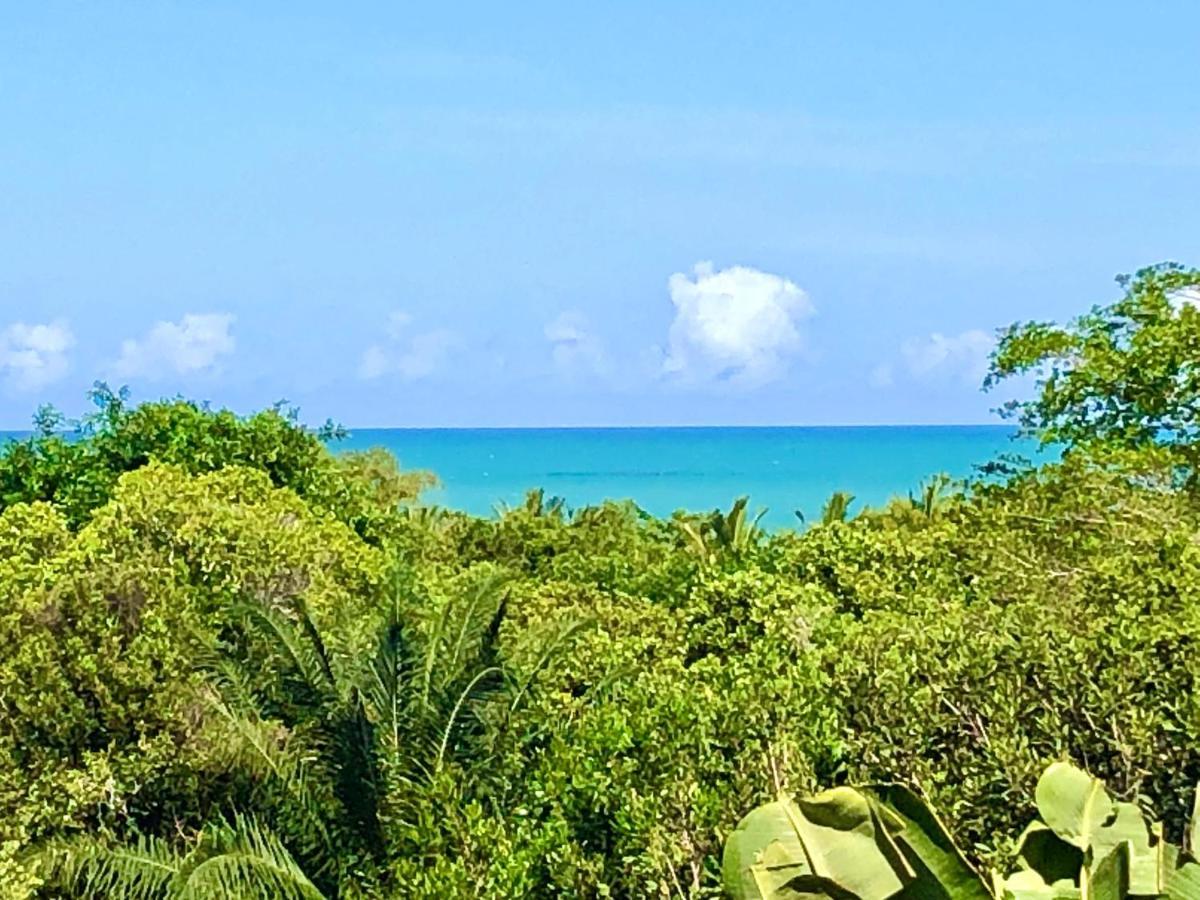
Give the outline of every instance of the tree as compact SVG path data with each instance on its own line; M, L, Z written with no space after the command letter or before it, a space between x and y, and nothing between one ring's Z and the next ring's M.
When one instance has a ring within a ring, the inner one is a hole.
M115 391L98 381L89 395L95 411L77 422L69 422L52 407L41 407L35 417L35 433L29 437L0 446L0 511L16 503L46 501L61 509L73 527L80 527L112 497L121 476L154 462L169 463L196 475L236 466L263 471L275 486L288 488L313 506L328 511L373 543L383 543L382 529L398 506L410 504L437 481L427 472L401 471L394 457L381 448L335 456L326 443L345 437L346 431L330 422L313 432L300 423L297 410L282 403L246 417L181 398L131 405L127 389Z
M211 706L227 724L230 771L253 771L260 785L251 799L318 886L331 896L364 864L378 871L388 858L390 844L412 827L423 811L425 792L452 762L470 764L484 754L482 713L491 700L519 697L518 688L499 656L498 639L505 608L499 579L490 576L478 582L461 602L446 602L425 639L417 639L406 621L403 587L395 583L388 613L378 632L375 653L365 656L336 654L300 600L287 613L253 602L242 607L243 638L207 662L217 688ZM264 681L263 669L277 675Z
M1116 279L1126 293L1118 302L1095 308L1066 325L1043 322L1016 323L1001 334L984 387L990 388L1013 376L1032 374L1037 378L1037 395L1029 401L1008 403L1002 412L1016 419L1026 433L1039 437L1043 444L1060 444L1067 451L1131 451L1162 450L1196 474L1200 466L1200 270L1165 262Z

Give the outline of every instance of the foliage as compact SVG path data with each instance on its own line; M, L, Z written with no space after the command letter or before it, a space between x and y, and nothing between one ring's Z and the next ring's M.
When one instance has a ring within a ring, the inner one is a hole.
M860 787L837 787L800 800L785 794L744 816L726 841L723 857L723 879L726 892L736 900L788 900L799 897L857 897L866 900L883 900L890 897L949 897L958 900L989 900L990 894L935 815L919 797L903 786L885 784Z
M115 392L99 382L91 394L96 411L74 424L74 434L61 432L66 420L52 409L43 407L35 419L36 431L27 439L11 442L0 455L0 510L15 503L41 501L53 503L74 527L83 524L93 512L110 499L121 475L154 462L176 465L195 475L233 465L263 471L275 486L289 488L304 499L368 533L377 518L412 500L434 481L426 472L401 473L390 455L375 451L334 457L322 439L342 434L335 425L314 433L299 425L296 411L281 404L246 418L183 399L130 406L126 391Z
M1165 841L1160 824L1147 822L1136 804L1112 800L1102 782L1069 763L1055 762L1044 771L1036 787L1037 808L1044 821L1036 821L1023 831L1017 853L1019 868L1007 877L993 871L990 893L982 878L972 869L926 802L898 784L835 788L798 801L785 794L749 813L729 836L724 850L723 875L727 892L737 900L785 900L797 897L936 897L1020 900L1047 898L1083 898L1166 897L1191 900L1200 896L1200 863L1192 855L1200 827L1199 810L1192 812L1188 847L1182 850Z
M1113 800L1102 782L1068 763L1057 762L1046 769L1036 788L1037 809L1043 820L1032 823L1022 835L1018 850L1019 870L1005 878L994 874L995 893L1006 900L1030 900L1048 895L1099 898L1133 896L1175 898L1189 900L1200 897L1200 863L1194 856L1200 822L1194 809L1188 830L1186 848L1180 849L1165 841L1161 824L1147 821L1137 804Z
M849 508L855 499L854 495L841 491L835 491L826 502L822 509L820 522L826 525L836 522L845 522L849 516Z
M1193 473L1200 458L1200 313L1197 303L1200 271L1169 263L1146 268L1117 280L1126 293L1117 302L1095 308L1065 326L1042 322L1017 323L1003 333L993 357L988 383L989 387L1009 377L1031 373L1037 377L1037 394L1030 401L1010 403L1008 410L1028 431L1038 434L1044 442L1087 450L1134 451L1155 447L1169 447Z
M709 564L716 562L719 557L726 556L737 560L754 550L761 541L764 533L758 524L767 511L761 510L751 518L747 510L749 498L745 496L736 498L728 514L716 509L707 516L698 516L677 515L674 521L679 528L688 550L704 563Z
M74 896L190 900L217 897L233 897L257 900L322 900L323 895L309 880L277 837L251 819L237 816L230 821L209 824L182 850L161 839L143 837L132 846L108 846L93 839L57 843L43 850L43 865L51 885Z

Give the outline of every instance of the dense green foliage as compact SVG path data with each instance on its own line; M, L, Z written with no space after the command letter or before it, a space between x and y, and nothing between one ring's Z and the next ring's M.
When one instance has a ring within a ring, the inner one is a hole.
M989 386L1014 375L1033 373L1037 376L1038 395L1024 403L1013 402L1008 409L1027 429L1047 442L1088 450L1144 450L1152 447L1167 448L1194 473L1200 456L1200 270L1162 263L1118 279L1126 294L1114 303L1097 306L1067 326L1041 322L1016 323L1003 334L988 380Z
M1200 498L1178 470L1194 446L1184 418L1195 310L1168 299L1188 278L1157 268L1131 282L1130 297L1158 296L1135 330L1175 348L1178 376L1133 383L1144 362L1121 336L1099 374L1089 322L1054 332L1080 342L1027 410L1027 424L1074 448L1058 463L954 490L939 478L885 507L853 514L846 494L803 530L765 534L742 501L726 512L658 519L620 502L575 511L540 494L490 520L418 504L426 476L401 471L387 454L338 455L281 409L243 418L179 400L133 406L101 389L96 414L65 438L47 413L36 435L0 451L0 896L201 896L235 883L243 896L410 897L717 897L722 843L743 813L781 791L888 781L908 783L929 798L973 863L1005 865L1033 811L1034 784L1048 762L1069 757L1154 813L1176 837L1185 828L1200 767L1200 539ZM1024 329L1001 342L996 371L1020 371L1061 345ZM1112 390L1139 403L1112 402L1148 430L1093 412L1088 391ZM1158 407L1142 390L1170 393Z

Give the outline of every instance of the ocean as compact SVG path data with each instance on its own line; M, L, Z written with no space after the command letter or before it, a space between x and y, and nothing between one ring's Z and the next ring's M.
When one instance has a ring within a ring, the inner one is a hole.
M1010 452L1037 459L1036 444L1016 439L1008 426L847 427L478 429L362 429L337 446L342 449L385 447L399 457L403 467L432 470L442 485L428 496L432 502L482 515L492 514L499 503L518 504L528 489L540 487L574 507L627 497L657 516L680 509L699 511L728 507L736 497L749 495L751 510L767 509L763 524L772 528L797 526L796 510L810 519L818 517L825 501L834 490L848 491L857 497L851 513L916 489L922 480L940 471L959 479L974 474L975 466Z
M869 426L861 427L726 427L483 429L357 429L333 448L352 451L381 445L396 454L405 468L427 469L437 475L442 485L428 494L428 501L480 515L492 515L500 504L518 505L528 489L542 487L548 496L562 497L571 508L613 499L631 499L651 513L665 517L679 508L698 512L727 507L739 496L749 495L751 510L767 509L762 523L771 528L797 526L796 510L811 520L819 515L824 502L835 489L855 495L851 513L917 489L922 480L940 471L959 479L973 474L976 466L1009 452L1039 460L1035 443L1016 439L1008 426Z

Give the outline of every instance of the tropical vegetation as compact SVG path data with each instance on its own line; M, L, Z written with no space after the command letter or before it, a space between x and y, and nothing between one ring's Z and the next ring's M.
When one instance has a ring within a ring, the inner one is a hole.
M74 423L44 408L32 433L0 450L0 897L691 898L723 896L723 848L747 812L778 797L827 797L814 807L869 814L882 855L895 863L918 837L946 846L967 870L1005 873L981 890L1024 896L1034 846L1076 859L1044 891L1081 890L1081 871L1107 860L1113 822L1161 822L1163 846L1192 847L1194 789L1200 774L1200 496L1199 271L1158 265L1123 281L1121 298L1066 325L1022 323L1001 335L988 384L1033 380L1029 401L1009 407L1019 426L1059 449L1050 463L998 459L961 485L935 477L881 508L857 508L849 494L834 494L819 520L768 533L742 498L725 511L654 518L629 501L576 509L534 490L525 503L484 519L422 502L432 476L402 469L387 453L340 453L336 425L310 431L286 405L245 417L180 399L133 405L124 393L97 386L94 414ZM1089 828L1065 825L1045 786L1048 770L1086 786ZM762 864L765 847L750 846L744 868ZM846 885L833 896L886 896ZM973 896L953 889L904 896Z

